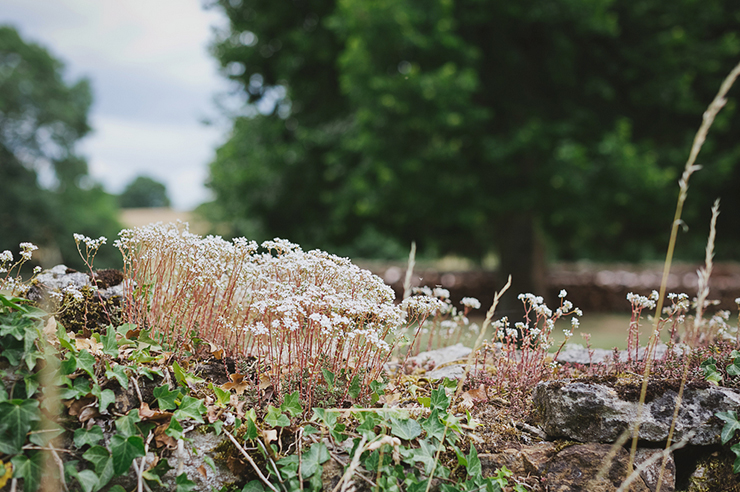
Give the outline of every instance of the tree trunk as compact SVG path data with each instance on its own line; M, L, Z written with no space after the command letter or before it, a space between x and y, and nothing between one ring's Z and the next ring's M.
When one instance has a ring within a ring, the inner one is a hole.
M501 300L496 313L500 316L508 316L512 324L520 320L523 313L523 306L517 295L521 293L530 293L540 296L546 297L546 272L545 249L541 236L537 229L535 221L531 213L523 212L498 222L497 233L499 240L498 249L500 260L498 271L502 285L510 274L512 278L512 285Z

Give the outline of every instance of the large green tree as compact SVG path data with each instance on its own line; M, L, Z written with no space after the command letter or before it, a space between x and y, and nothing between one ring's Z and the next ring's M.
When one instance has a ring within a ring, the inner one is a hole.
M17 251L19 242L30 241L40 246L50 261L63 261L70 265L81 266L72 235L76 232L94 237L105 235L112 238L119 229L115 200L89 179L86 162L75 152L75 143L90 131L87 116L92 99L88 80L84 79L71 83L64 81L64 65L41 46L24 41L13 27L0 26L0 250ZM116 256L112 249L100 253L100 262L111 264ZM45 177L43 187L39 182L39 174Z
M223 217L244 225L240 232L283 235L323 247L356 246L417 240L426 253L442 254L452 252L478 258L493 250L500 256L502 274L514 273L514 291L540 290L545 249L552 257L639 260L662 254L677 192L675 184L703 110L740 54L739 13L732 0L638 0L525 0L511 3L488 0L332 0L296 1L290 10L263 1L221 2L231 22L231 31L213 46L228 76L242 83L252 103L278 99L255 117L236 117L232 134L211 166L211 181ZM696 176L687 218L702 218L701 208L718 193L730 190L740 150L734 98L716 125L701 159L711 168Z

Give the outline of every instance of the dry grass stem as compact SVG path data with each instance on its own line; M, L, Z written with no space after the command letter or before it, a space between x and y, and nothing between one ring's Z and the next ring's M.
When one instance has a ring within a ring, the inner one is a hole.
M631 473L637 448L640 419L643 409L647 392L648 379L652 368L652 349L658 341L656 335L661 316L678 230L681 220L683 206L687 196L689 177L701 167L695 165L696 159L705 141L709 130L716 116L726 103L726 96L735 81L740 74L740 63L738 63L723 81L717 94L703 115L702 122L695 136L685 168L679 183L679 194L668 246L654 319L653 331L647 346L644 373L639 402L637 420L633 430L632 443L628 465L628 473Z

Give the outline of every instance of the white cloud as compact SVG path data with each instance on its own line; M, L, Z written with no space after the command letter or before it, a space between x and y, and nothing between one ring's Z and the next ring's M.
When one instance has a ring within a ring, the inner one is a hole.
M221 137L221 132L215 128L204 127L196 122L184 122L180 124L161 124L102 117L97 117L92 121L96 131L95 138L89 138L82 141L81 150L88 158L91 176L103 183L110 192L119 193L138 175L146 175L165 183L170 197L177 208L188 210L209 199L207 191L203 185L207 176L207 163L213 154L215 144Z

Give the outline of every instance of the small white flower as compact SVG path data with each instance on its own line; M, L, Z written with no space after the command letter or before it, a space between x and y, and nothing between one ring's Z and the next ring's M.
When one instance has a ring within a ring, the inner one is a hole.
M568 338L572 337L572 331L567 329L564 329L563 332L564 333L566 338Z
M573 317L572 319L571 317L571 325L573 329L577 329L578 328L580 323L578 318Z
M471 309L478 309L482 306L479 300L475 298L471 297L464 297L460 302L462 305Z
M562 289L558 295L558 297L563 298L565 298L567 295L567 291L564 289Z
M0 254L0 263L8 262L12 262L13 260L13 256L11 252L7 250L6 250L1 253Z

